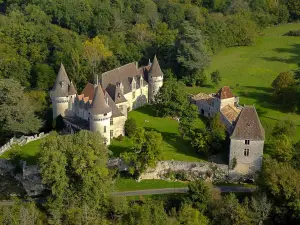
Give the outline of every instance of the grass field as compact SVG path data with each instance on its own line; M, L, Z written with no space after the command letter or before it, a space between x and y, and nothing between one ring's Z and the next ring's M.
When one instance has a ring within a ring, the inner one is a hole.
M28 143L28 144L21 146L20 147L20 158L26 161L28 165L33 165L37 163L37 156L40 150L40 147L41 139L34 141ZM7 151L1 155L0 154L0 158L3 158L10 159L11 155L11 151Z
M117 179L115 184L116 186L116 191L127 191L140 190L151 189L170 188L174 188L187 187L188 184L187 183L179 182L175 182L160 180L143 180L139 182L138 182L133 179L130 179L120 178L118 179Z
M290 119L297 125L297 134L294 140L300 140L300 115L295 113L291 113L287 111L282 106L273 103L271 84L278 74L283 71L296 70L300 62L300 37L291 37L282 35L291 30L300 29L300 23L296 24L290 24L269 28L264 31L264 36L260 37L253 46L228 48L219 54L212 57L212 62L210 67L206 72L209 81L210 79L209 75L212 71L219 70L222 77L222 81L218 87L214 87L210 86L201 88L187 88L187 92L195 94L199 92L212 93L216 92L218 88L225 85L230 86L235 95L240 96L240 104L255 105L263 125L266 131L267 139L274 124L279 120Z
M164 118L156 117L153 109L149 106L145 106L133 111L129 112L129 118L132 117L136 120L138 124L146 129L150 130L154 130L162 134L163 140L163 147L162 160L169 160L194 161L200 161L199 155L192 149L188 140L184 140L179 134L178 129L178 122L170 118ZM122 141L113 140L109 148L114 154L114 156L118 156L119 154L132 146L132 143L130 139L125 137ZM199 119L197 122L197 127L204 127L204 123Z

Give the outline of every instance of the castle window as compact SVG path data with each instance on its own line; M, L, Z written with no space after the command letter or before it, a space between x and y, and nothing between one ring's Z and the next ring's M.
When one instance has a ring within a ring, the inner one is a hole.
M113 125L113 119L111 117L110 121L110 125Z
M133 90L132 95L133 100L135 97L135 92Z
M104 126L104 133L106 133L106 126Z
M105 113L104 116L107 116L107 113Z
M113 130L110 130L110 137L112 140L113 136Z
M244 149L244 156L247 156L248 158L249 154L249 149Z
M250 144L250 140L245 140L245 145L249 145Z
M120 111L123 111L123 105L120 105L119 107Z

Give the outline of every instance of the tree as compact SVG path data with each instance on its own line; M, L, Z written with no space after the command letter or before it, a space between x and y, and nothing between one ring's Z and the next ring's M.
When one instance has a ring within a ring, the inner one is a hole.
M296 0L287 0L287 6L290 12L290 13L294 19L296 19L300 17L300 2Z
M153 167L156 165L156 161L160 158L162 151L162 138L161 134L154 131L146 131L145 132L143 128L139 128L137 134L134 138L134 147L130 151L122 153L121 156L130 166L129 171L132 174L136 176L143 172L149 167Z
M280 162L288 162L292 159L294 151L292 142L290 137L283 134L284 135L277 136L275 140L273 141L272 145L273 149L272 156Z
M220 200L216 201L213 202L211 206L210 213L212 218L212 224L233 225L252 225L253 223L248 209L241 204L240 204L238 200L234 194L230 193L224 197Z
M6 138L13 136L11 135L29 134L34 133L38 131L42 124L40 120L35 116L34 111L35 110L33 104L30 103L26 95L24 95L23 88L20 83L12 79L0 79L0 122L1 124L0 129L2 141Z
M174 79L169 79L163 84L155 98L155 104L154 106L156 110L159 115L164 116L181 117L186 109L188 108L189 104L187 96L184 90L185 89L185 85L181 82Z
M211 80L215 85L219 85L219 84L221 80L221 76L219 70L217 70L211 73Z
M198 117L198 109L196 105L192 104L191 103L183 113L182 117L180 118L179 125L179 131L183 138L187 135L188 136L190 136L193 129L195 129L196 121Z
M208 225L209 223L209 219L205 216L199 210L195 209L189 205L184 205L180 210L179 212L178 219L182 225Z
M300 141L298 141L294 146L294 152L292 160L292 164L294 168L300 171Z
M103 40L98 37L96 37L91 40L88 40L84 42L84 57L87 61L92 71L92 75L95 76L100 71L97 71L98 67L98 66L101 62L103 60L108 57L112 56L112 52L105 46Z
M209 184L202 180L199 179L195 181L190 183L189 182L187 196L189 201L193 204L193 206L202 212L204 212L207 208L208 204L212 201L212 195L213 197L212 190L212 185Z
M259 195L252 197L251 198L250 204L250 208L253 214L252 216L253 220L256 224L261 224L268 219L272 209L272 205L265 194L259 194Z
M296 131L296 127L294 122L290 120L281 120L276 123L272 131L272 136L277 137L282 135L286 135L286 136L290 137L294 136Z
M108 152L107 148L104 143L104 139L100 134L87 131L81 131L73 135L58 136L55 132L50 135L42 142L39 162L43 183L50 188L50 194L48 202L48 207L53 219L58 220L64 213L63 208L67 206L69 208L75 207L80 207L86 204L91 209L98 209L105 206L107 202L107 197L112 188L111 178L107 168Z
M187 22L184 22L180 28L178 40L176 44L177 54L177 63L181 66L182 70L182 76L187 76L187 78L192 85L197 83L201 83L201 76L198 75L203 74L203 70L208 66L210 61L201 31L194 28Z
M291 107L295 106L296 100L296 82L294 76L295 75L291 72L281 72L272 83L272 86L274 90L274 93L279 102L283 104L288 105Z
M134 136L137 132L138 126L136 120L134 118L130 118L126 120L125 125L125 134L129 137L134 137Z
M261 173L259 178L257 182L260 190L267 194L269 200L273 202L272 218L278 222L285 224L292 224L298 220L299 220L300 210L300 185L299 181L300 177L300 172L296 170L288 163L284 163L278 162L273 159L265 159Z

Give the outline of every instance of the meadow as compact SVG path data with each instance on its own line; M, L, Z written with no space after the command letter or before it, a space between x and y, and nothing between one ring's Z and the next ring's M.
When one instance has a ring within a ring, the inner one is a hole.
M153 130L158 132L162 134L163 139L162 152L161 160L170 160L193 161L200 161L202 160L199 156L191 146L189 141L181 137L178 130L179 123L175 120L171 118L163 118L157 117L155 111L148 105L145 106L130 112L128 115L129 118L133 118L137 121L138 125L143 127L147 130ZM123 141L113 140L109 148L113 152L114 156L119 156L120 153L125 151L133 145L132 140L124 136ZM199 127L204 127L204 123L198 118L196 126Z
M187 87L186 90L188 93L195 94L200 92L211 93L215 93L221 86L230 86L234 94L240 97L240 105L255 105L256 108L266 132L267 141L270 136L270 133L275 123L280 120L284 120L288 119L293 121L297 127L296 137L294 137L294 141L300 140L300 114L291 112L280 105L275 103L272 94L272 90L271 83L281 71L293 71L299 68L300 62L300 37L283 36L287 31L300 29L300 23L283 25L264 29L264 35L258 38L256 42L253 46L241 47L235 47L226 49L217 55L213 56L211 60L211 66L205 71L209 82L210 80L210 73L218 69L222 77L221 85L215 86L209 83L206 87Z

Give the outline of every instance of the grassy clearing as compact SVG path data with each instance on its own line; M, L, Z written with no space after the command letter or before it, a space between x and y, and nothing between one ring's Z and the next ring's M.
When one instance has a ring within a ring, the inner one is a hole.
M117 179L115 184L116 186L116 191L125 191L142 190L151 189L170 188L174 188L187 187L187 183L179 182L175 182L160 180L143 180L139 182L138 182L133 179L130 179L121 178Z
M22 146L20 146L20 159L24 160L28 163L26 164L32 165L36 164L38 159L38 154L40 150L41 139L34 141ZM11 158L11 151L7 151L1 155L0 154L0 158L4 158L9 159Z
M170 118L161 118L156 116L154 110L148 105L130 112L128 116L132 117L136 120L138 124L146 129L150 130L154 130L162 134L163 140L163 146L162 160L169 160L194 161L201 161L199 156L192 148L188 140L184 140L179 134L178 129L178 122ZM109 148L114 154L114 156L118 156L120 153L125 151L132 146L132 142L129 138L125 137L122 141L113 140ZM199 119L197 122L197 127L204 127L204 123Z
M286 110L280 105L274 104L272 96L272 92L271 83L280 72L285 71L293 70L297 69L300 62L300 37L283 36L287 31L300 29L300 23L296 24L289 24L266 29L263 36L259 38L253 46L243 47L237 47L226 49L219 54L212 57L212 63L210 67L206 72L209 79L209 75L212 71L219 70L222 77L222 81L218 87L209 86L198 88L199 87L186 88L187 92L195 94L199 92L212 93L216 92L221 86L227 85L231 87L235 95L240 96L240 104L255 105L266 132L267 139L275 123L279 120L290 119L297 125L297 134L294 141L300 140L300 115L296 113L291 113Z

